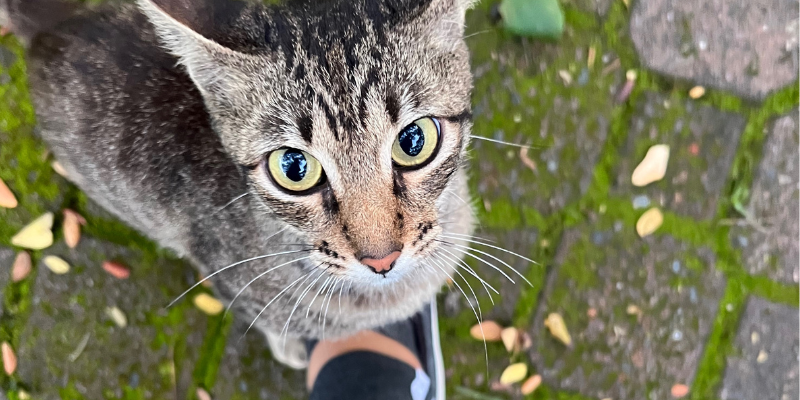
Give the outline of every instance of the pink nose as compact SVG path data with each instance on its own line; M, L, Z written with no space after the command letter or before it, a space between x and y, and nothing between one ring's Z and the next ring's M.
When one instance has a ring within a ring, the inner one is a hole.
M360 262L366 265L376 273L381 274L385 274L390 271L393 267L395 262L402 252L399 251L395 251L380 259L376 259L372 258L364 257L360 259Z

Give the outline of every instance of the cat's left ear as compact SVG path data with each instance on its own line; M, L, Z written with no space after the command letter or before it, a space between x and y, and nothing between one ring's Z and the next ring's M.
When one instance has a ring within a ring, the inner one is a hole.
M262 63L257 57L238 52L220 44L209 37L213 31L214 17L220 10L215 9L212 2L192 0L137 0L138 5L153 25L158 36L166 49L179 58L180 64L184 65L189 75L206 100L221 103L235 103L242 91L246 90L247 73ZM236 2L230 1L231 7L236 7ZM226 13L238 11L228 9Z

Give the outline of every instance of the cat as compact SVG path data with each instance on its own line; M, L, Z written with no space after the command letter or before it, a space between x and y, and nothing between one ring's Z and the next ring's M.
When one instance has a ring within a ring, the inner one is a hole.
M40 134L73 182L118 218L189 260L214 283L216 294L234 306L236 314L266 334L275 358L297 369L306 364L301 338L338 337L407 318L429 302L462 263L474 222L467 186L466 153L470 141L472 76L463 32L468 0L365 0L299 1L278 6L229 0L138 0L137 4L114 4L90 7L50 0L0 0L0 25L10 27L28 47L28 74Z

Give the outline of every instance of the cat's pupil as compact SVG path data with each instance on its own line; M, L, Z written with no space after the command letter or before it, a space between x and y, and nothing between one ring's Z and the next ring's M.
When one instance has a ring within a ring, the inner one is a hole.
M425 139L422 129L417 124L412 124L401 131L398 139L400 146L404 152L410 156L415 156L419 154L424 147Z
M281 159L280 166L286 177L293 181L298 182L302 181L307 172L307 161L302 152L295 150L287 150Z

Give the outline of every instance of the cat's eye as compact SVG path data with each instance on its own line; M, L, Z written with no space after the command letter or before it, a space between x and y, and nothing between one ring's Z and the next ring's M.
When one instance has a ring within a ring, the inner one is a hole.
M439 122L435 118L426 117L417 120L411 124L402 129L395 139L392 149L392 158L395 163L402 167L420 167L433 157L438 147L439 142L440 130Z
M301 150L287 148L283 148L270 153L267 162L269 173L275 183L287 190L294 192L302 192L311 189L321 182L323 178L323 169L319 162L311 155Z

